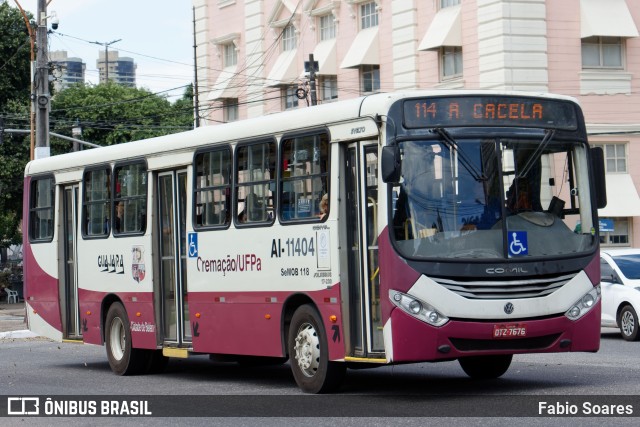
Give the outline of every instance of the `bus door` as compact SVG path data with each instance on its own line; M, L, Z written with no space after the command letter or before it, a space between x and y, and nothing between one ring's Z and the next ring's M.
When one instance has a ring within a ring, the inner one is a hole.
M66 185L62 187L62 206L63 234L64 238L61 243L63 248L64 259L62 265L61 299L62 303L61 311L63 322L63 337L70 339L79 339L82 335L82 329L80 323L78 291L77 256L78 216L79 212L78 207L78 196L79 198L78 184Z
M164 343L169 346L189 347L192 339L187 300L186 249L187 176L187 170L177 170L158 174L157 179L158 202L157 229L159 233L160 285L161 297L161 302L160 306L164 339Z
M385 212L378 209L378 147L376 142L358 142L347 146L345 156L345 180L348 265L350 349L351 356L364 357L379 357L384 350L380 309L378 257L378 239L377 220L379 215Z

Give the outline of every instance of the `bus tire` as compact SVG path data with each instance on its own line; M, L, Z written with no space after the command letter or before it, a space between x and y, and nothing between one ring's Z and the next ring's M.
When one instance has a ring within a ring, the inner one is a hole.
M126 311L121 303L117 302L111 305L107 313L105 325L105 337L107 354L110 366L113 372L118 375L133 375L146 372L149 363L149 359L150 355L148 350L136 349L132 348L132 341L128 318Z
M508 369L512 360L513 355L494 355L492 356L473 356L460 358L459 363L466 374L473 379L494 379L503 375Z
M288 347L292 371L296 382L302 391L309 393L327 393L333 391L339 387L345 375L346 369L346 363L329 362L327 337L323 324L316 309L310 305L302 305L295 312L292 318L289 330Z
M623 338L628 341L637 341L639 337L638 328L639 330L638 318L637 313L631 305L625 305L620 312L618 316L618 324Z

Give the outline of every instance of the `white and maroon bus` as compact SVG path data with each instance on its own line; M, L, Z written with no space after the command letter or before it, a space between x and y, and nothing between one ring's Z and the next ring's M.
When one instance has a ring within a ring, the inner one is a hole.
M606 204L602 151L588 146L583 114L574 100L561 96L501 92L419 91L374 95L155 138L31 161L25 170L24 228L25 294L30 330L52 339L105 345L111 369L121 375L161 371L168 358L208 353L215 359L271 363L289 360L298 385L306 392L327 392L339 386L347 367L457 360L470 377L495 378L506 372L515 353L597 351L600 337L599 241L597 209Z

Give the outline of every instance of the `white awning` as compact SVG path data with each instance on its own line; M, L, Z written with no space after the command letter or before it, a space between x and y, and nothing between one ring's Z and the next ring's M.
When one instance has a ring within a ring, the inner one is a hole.
M340 68L354 68L363 65L380 65L379 54L379 45L378 26L369 28L360 31L352 43L347 54L341 64Z
M226 98L238 98L238 85L235 81L237 65L230 67L226 67L220 74L215 82L213 90L209 93L208 100L216 100Z
M318 62L319 70L316 74L319 75L338 75L337 66L336 39L321 41L315 48L313 53L314 55L314 60Z
M629 11L625 0L580 0L581 12L581 38L585 38L593 36L630 37L638 37L639 35L637 28Z
M436 49L445 46L462 46L462 40L461 5L457 5L440 9L435 16L417 50L425 50Z
M600 217L627 217L640 216L640 198L630 175L628 174L606 174L607 205L604 209L600 209L598 213Z
M296 59L297 55L297 49L285 51L280 54L277 59L267 78L266 86L271 86L288 85L294 82L298 79Z

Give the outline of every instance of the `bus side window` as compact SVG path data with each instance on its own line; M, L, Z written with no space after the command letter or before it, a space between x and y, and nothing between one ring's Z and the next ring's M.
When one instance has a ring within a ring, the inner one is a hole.
M280 218L284 221L307 220L324 220L329 214L329 207L327 202L326 211L322 211L322 200L325 195L328 202L329 176L329 142L327 133L323 131L316 134L311 134L283 139L281 143L281 157L280 161L281 171Z

